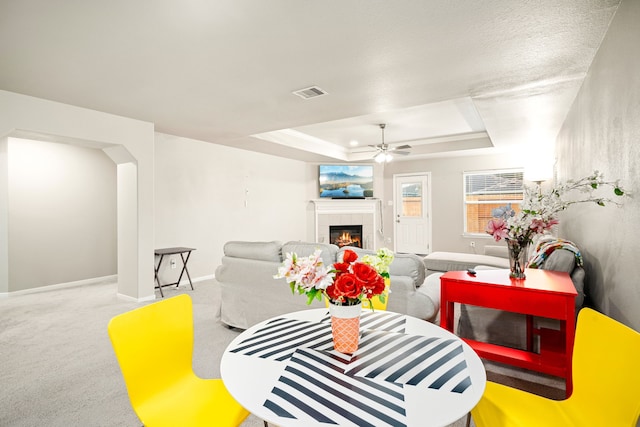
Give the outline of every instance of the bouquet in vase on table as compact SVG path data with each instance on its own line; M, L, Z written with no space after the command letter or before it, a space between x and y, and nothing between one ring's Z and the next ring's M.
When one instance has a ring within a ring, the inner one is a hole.
M385 279L389 279L389 267L394 258L393 252L386 248L382 248L374 255L364 255L359 261L357 253L348 249L343 252L342 262L337 262L329 266L325 265L321 257L321 250L317 250L309 257L299 257L294 253L287 253L286 258L274 278L284 278L290 286L293 293L307 296L307 304L311 303L314 299L321 300L324 295L332 304L341 305L358 305L364 300L371 302L372 298L377 297L381 302L385 302Z
M292 292L307 296L307 305L315 299L320 300L327 299L331 316L332 336L335 350L344 353L353 353L357 350L359 342L359 320L363 302L373 309L374 305L372 299L377 298L379 302L385 305L388 291L389 267L395 255L389 250L385 248L379 250L376 255L364 255L360 261L356 252L347 249L343 253L343 260L328 266L323 264L320 249L308 257L299 257L294 253L288 253L283 264L273 278L284 278L291 287Z
M577 180L568 180L544 192L539 186L535 188L525 186L523 201L518 212L509 204L494 210L492 214L493 218L487 224L486 232L492 236L496 242L505 239L509 250L511 277L516 278L525 278L524 269L526 265L528 248L534 237L547 232L555 225L559 223L558 214L573 204L592 202L600 206L604 206L610 203L620 205L619 201L597 195L595 191L604 187L612 188L614 196L619 197L625 196L625 192L618 181L606 181L602 173L596 171L590 175ZM566 197L577 192L582 196L575 199Z

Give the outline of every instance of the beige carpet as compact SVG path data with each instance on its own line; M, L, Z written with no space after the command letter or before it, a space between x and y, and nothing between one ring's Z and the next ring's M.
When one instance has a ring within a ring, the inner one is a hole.
M112 282L0 298L0 426L9 427L47 426L52 427L87 426L141 426L131 408L124 384L107 335L107 323L114 315L136 308L138 304L121 300L116 297L117 287ZM195 283L195 292L186 287L162 289L167 297L186 292L191 295L194 303L195 347L194 352L194 369L200 376L212 378L220 376L219 363L222 354L228 343L239 334L215 321L215 309L219 301L219 291L213 280ZM562 396L563 382L557 379L487 363L488 378L513 385L551 397ZM262 427L262 421L251 415L243 424L244 427ZM464 427L464 419L452 424L456 427Z

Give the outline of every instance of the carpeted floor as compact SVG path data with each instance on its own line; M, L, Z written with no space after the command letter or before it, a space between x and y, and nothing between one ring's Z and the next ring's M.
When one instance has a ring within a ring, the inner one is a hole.
M107 335L107 323L114 316L140 305L118 299L116 283L101 283L0 298L0 426L15 427L45 426L52 427L89 426L140 426L140 422L131 409L121 375ZM220 377L219 366L220 358L227 345L239 332L227 328L215 320L216 307L219 301L219 291L213 280L194 283L195 292L186 287L162 289L167 297L186 292L191 295L194 303L194 327L195 332L194 369L201 377ZM487 378L556 398L561 397L563 384L560 380L497 365L487 364ZM244 423L242 427L262 427L262 421L251 415ZM464 418L452 425L456 427L464 427Z

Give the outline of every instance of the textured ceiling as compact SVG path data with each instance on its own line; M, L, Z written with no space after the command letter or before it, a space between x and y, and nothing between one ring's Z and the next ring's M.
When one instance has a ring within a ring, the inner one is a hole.
M511 0L472 2L464 0L327 1L149 0L82 1L60 0L0 0L0 89L25 94L155 123L156 131L309 161L341 160L362 161L372 158L368 145L380 143L379 123L387 123L385 141L412 145L414 156L510 149L526 143L547 144L555 138L619 4L619 0L544 0L518 3ZM314 84L329 94L304 101L291 92Z

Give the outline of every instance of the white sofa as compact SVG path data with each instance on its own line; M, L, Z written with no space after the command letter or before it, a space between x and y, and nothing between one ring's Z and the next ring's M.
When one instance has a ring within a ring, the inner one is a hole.
M310 306L306 304L306 298L301 295L293 295L285 280L273 278L287 253L295 252L299 256L308 256L317 249L321 249L324 262L328 265L342 259L342 254L346 248L340 249L336 245L294 241L283 244L277 241L263 242L231 241L224 244L224 255L215 273L215 279L219 283L221 294L221 302L217 313L220 320L228 326L245 329L259 322L278 315L299 310L325 307L323 302L314 301ZM432 321L439 311L440 290L439 285L435 288L423 286L426 272L422 258L409 254L397 254L390 268L391 290L388 300L387 309L393 311ZM360 255L373 252L356 248L348 247Z

